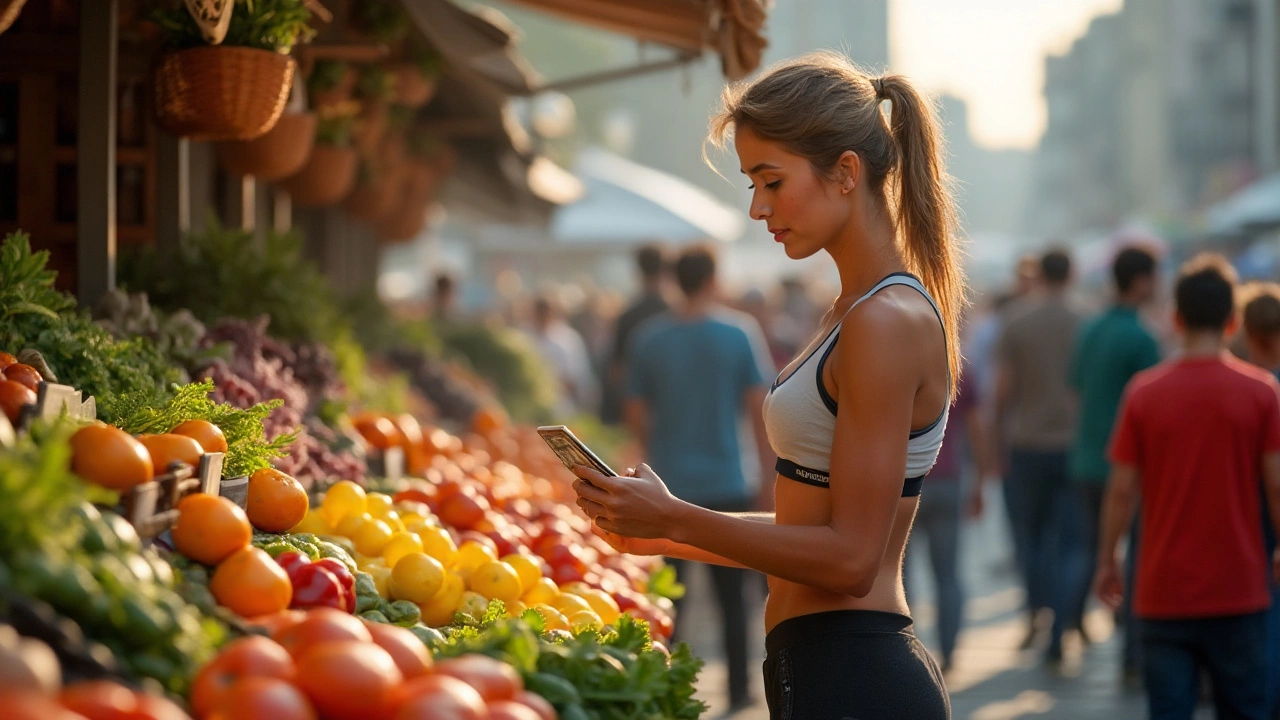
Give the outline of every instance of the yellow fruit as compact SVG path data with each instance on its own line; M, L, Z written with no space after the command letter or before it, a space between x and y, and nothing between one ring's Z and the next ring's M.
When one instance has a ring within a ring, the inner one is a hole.
M328 535L333 533L333 528L321 512L313 508L308 510L302 521L296 526L290 530L291 534L309 533L317 535Z
M560 593L569 593L581 596L585 599L585 595L582 591L590 590L591 586L581 581L573 581L565 584L559 587Z
M589 603L592 609L606 625L612 625L617 621L620 611L618 604L610 595L601 590L593 588L588 588L578 594Z
M598 629L602 627L603 623L601 617L592 611L581 611L568 616L567 621L571 629L576 630L585 627L593 629Z
M520 600L522 592L521 582L517 571L509 564L499 561L493 561L481 565L474 570L468 582L470 589L481 594L488 599L497 599L507 603Z
M544 621L544 631L559 630L569 630L567 618L555 608L545 604L533 604L529 608L539 613L542 617Z
M338 535L343 537L352 538L363 525L373 520L372 516L367 513L354 513L346 516L333 525L333 532Z
M412 553L421 553L423 549L422 542L416 534L402 531L394 533L391 539L383 549L383 558L389 567L393 567L403 557Z
M379 595L385 598L391 597L389 585L390 578L392 574L392 569L384 566L378 566L374 565L362 570L371 576Z
M453 573L446 573L442 587L427 603L418 603L422 614L421 622L431 627L441 627L450 624L461 601L465 588L463 580Z
M321 505L323 512L331 524L336 524L343 518L349 515L358 515L367 511L367 496L363 488L353 482L344 480L337 483L326 492Z
M568 616L584 611L589 612L594 612L588 602L583 598L577 595L570 593L562 593L550 602L551 606Z
M473 541L468 541L463 543L452 560L454 567L474 569L487 562L496 561L497 557L495 552L487 546Z
M376 556L381 554L393 536L393 530L384 522L376 519L361 525L351 537L357 551L370 556Z
M421 515L415 512L409 511L398 511L401 521L405 524L406 528L412 524L425 523L425 518Z
M390 517L380 518L392 528L394 532L403 532L407 530L405 525L395 513L391 513Z
M368 568L379 567L390 569L390 567L381 557L369 557L361 555L355 559L358 569L364 572L368 572Z
M443 587L445 574L444 566L435 559L422 553L412 553L401 558L393 568L390 583L390 589L393 597L419 603L427 603Z
M422 547L422 551L447 565L452 563L458 549L448 531L439 527L426 526L412 531L419 536Z
M488 599L476 592L472 591L465 591L462 596L458 611L479 618L483 616L487 610L488 606Z
M560 595L560 591L552 579L543 577L536 581L532 587L526 590L522 597L522 601L529 605L544 604L549 603Z
M532 588L542 576L541 566L537 560L530 555L517 553L504 556L501 560L515 569L520 579L522 588L527 589Z
M367 507L366 511L378 518L385 518L388 512L394 511L394 503L391 497L382 493L369 493L367 496Z
M508 617L516 618L523 614L528 609L526 604L518 600L505 603Z

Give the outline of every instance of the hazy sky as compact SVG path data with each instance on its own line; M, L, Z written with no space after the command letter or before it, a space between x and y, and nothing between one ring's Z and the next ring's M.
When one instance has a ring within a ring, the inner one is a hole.
M891 66L916 79L933 91L946 91L964 98L969 103L971 132L978 144L991 147L1033 147L1044 129L1045 113L1042 95L1044 55L1064 52L1084 32L1093 16L1118 11L1123 0L890 0L890 32Z

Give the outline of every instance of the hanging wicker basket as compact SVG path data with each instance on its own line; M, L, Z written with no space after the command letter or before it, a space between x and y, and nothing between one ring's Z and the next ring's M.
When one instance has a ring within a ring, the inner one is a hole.
M412 240L422 231L426 224L427 211L430 206L429 201L425 202L412 201L403 203L390 214L377 223L376 228L378 240L381 244L393 244Z
M434 97L437 86L437 79L425 77L416 66L410 63L397 64L393 69L395 79L396 97L396 102L401 105L413 108L423 107Z
M273 128L285 108L297 64L291 57L269 51L243 47L209 46L164 53L160 58L155 71L156 118L159 125L172 134L200 141L221 140L250 140L261 136Z
M0 33L2 33L10 27L16 20L26 1L27 0L0 0Z
M231 141L219 143L217 149L219 159L225 169L232 174L250 176L267 181L273 181L288 177L298 172L306 162L314 145L317 125L316 114L308 112L287 112L282 115L274 128L259 138L246 141Z
M289 193L295 205L307 207L321 207L339 202L351 192L357 176L358 158L354 149L319 145L314 147L306 163L299 172L281 182L280 187Z
M362 157L371 158L376 156L388 128L390 109L386 102L378 100L371 100L363 104L360 116L356 119L354 128L352 132L352 141Z
M349 215L356 219L368 222L377 222L395 210L405 189L405 182L407 178L407 166L402 163L384 168L375 172L364 182L359 182L344 202L343 207Z

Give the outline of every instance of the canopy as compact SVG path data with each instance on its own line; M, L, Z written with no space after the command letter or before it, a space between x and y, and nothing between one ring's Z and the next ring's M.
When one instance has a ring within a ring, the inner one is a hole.
M1245 188L1208 210L1205 217L1207 230L1214 235L1239 235L1254 229L1280 224L1280 172L1260 180Z
M746 223L745 212L726 205L704 190L684 180L655 169L641 165L598 148L588 148L581 153L574 170L585 186L586 193L582 200L557 210L552 220L551 235L557 244L598 245L623 245L657 241L680 244L702 240L733 241L742 236Z
M767 0L509 0L572 20L646 41L666 45L687 53L698 54L709 48L721 54L723 74L731 80L741 79L758 67L767 42L762 34L767 12Z

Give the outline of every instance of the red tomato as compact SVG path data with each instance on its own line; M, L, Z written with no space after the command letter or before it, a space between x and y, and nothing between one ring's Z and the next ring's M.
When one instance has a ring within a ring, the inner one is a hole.
M536 712L540 720L558 720L557 712L551 703L541 696L526 690L518 694L515 701L530 708Z
M526 705L515 701L498 701L488 705L489 714L486 720L542 720L538 712Z
M513 666L486 656L476 654L463 656L443 661L436 665L436 673L455 677L474 687L487 702L513 699L523 688L522 679Z
M295 660L301 661L302 657L312 646L322 643L348 640L372 643L372 635L361 620L350 614L333 608L322 607L309 610L305 619L298 623L285 627L275 634L275 640L289 652Z
M40 691L10 687L0 691L0 708L3 708L5 720L87 720L84 716L72 710L63 707Z
M171 701L165 698L136 692L115 682L107 681L89 681L71 685L63 689L59 700L63 706L91 720L190 720L189 716Z
M218 713L236 720L316 720L317 715L307 697L292 684L281 679L266 677L244 677L227 690L218 706Z
M247 636L230 643L212 660L197 673L190 695L191 706L197 716L203 716L220 706L227 692L242 679L248 677L264 677L292 681L296 675L296 667L288 652L276 642L262 636Z
M347 640L321 643L312 647L299 659L297 683L325 720L366 720L384 716L394 703L404 679L391 656L384 650L371 642Z
M410 679L430 672L433 664L431 655L422 641L410 631L401 627L374 622L366 622L367 627L373 638L373 642L388 652L405 678Z
M417 678L406 683L402 688L402 701L393 716L394 720L486 720L488 712L484 700L477 690L466 683L451 676L432 674Z

